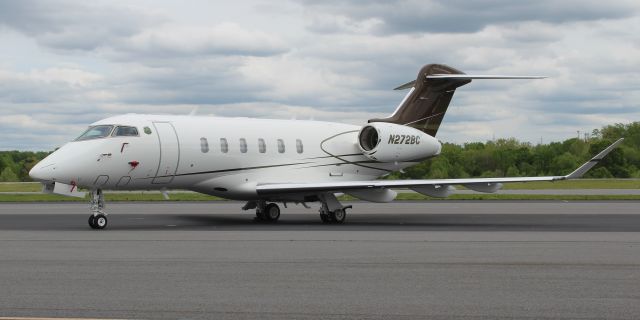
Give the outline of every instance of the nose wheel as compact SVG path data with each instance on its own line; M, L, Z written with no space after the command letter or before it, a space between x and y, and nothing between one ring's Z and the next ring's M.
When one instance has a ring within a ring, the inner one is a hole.
M94 229L104 229L107 225L108 221L106 215L104 214L99 214L95 215L91 214L89 218L88 222L91 228Z

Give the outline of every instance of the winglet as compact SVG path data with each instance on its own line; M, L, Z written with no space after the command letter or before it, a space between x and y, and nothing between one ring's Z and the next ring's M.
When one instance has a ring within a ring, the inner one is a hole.
M590 160L568 175L564 176L564 179L576 179L582 177L583 175L600 161L621 143L625 138L620 138L612 144L599 153Z

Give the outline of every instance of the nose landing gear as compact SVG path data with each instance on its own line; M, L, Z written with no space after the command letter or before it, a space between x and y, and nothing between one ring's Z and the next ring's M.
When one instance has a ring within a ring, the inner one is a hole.
M88 221L89 225L93 229L104 229L107 225L108 221L107 219L107 215L104 211L105 205L104 200L104 196L101 189L98 189L90 192L90 209L92 213L89 217Z

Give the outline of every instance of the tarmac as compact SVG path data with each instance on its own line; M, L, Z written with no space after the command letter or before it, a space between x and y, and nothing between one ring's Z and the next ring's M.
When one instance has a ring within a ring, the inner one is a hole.
M87 204L77 203L0 203L0 317L53 317L131 319L355 319L639 319L640 314L640 201L449 201L403 202L384 204L354 202L344 225L320 224L316 206L309 210L297 205L284 209L279 223L254 222L252 212L241 212L239 202L151 202L108 204L109 226L104 230L89 230Z

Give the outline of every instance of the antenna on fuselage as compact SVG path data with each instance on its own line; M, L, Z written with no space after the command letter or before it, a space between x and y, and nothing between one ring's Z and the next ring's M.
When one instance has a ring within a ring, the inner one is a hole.
M193 110L187 115L191 116L195 116L199 108L199 106L195 106Z

